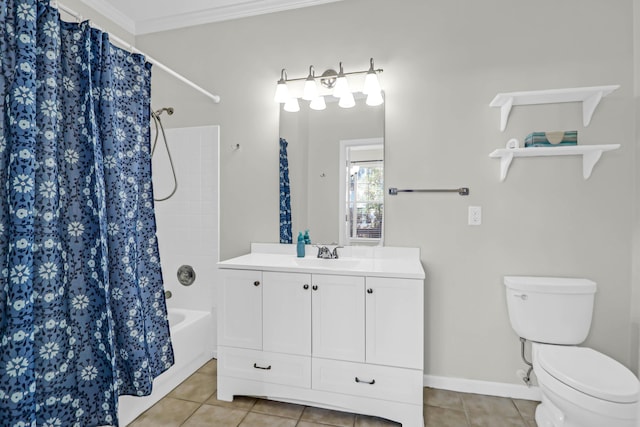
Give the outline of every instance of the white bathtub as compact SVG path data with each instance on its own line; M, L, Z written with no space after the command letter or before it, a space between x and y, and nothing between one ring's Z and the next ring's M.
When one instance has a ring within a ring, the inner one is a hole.
M212 313L205 311L169 308L169 320L175 359L175 365L154 380L152 395L143 397L123 396L119 397L119 418L120 426L126 426L168 393L209 360L213 357L215 325L213 321Z

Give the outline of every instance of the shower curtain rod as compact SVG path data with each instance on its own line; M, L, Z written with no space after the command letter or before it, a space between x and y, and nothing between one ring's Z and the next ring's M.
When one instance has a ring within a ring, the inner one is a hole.
M220 96L213 94L199 86L192 81L183 76L135 47L129 43L110 33L109 34L109 40L124 46L131 52L143 55L147 61L153 64L175 78L179 80L213 100L216 104L220 102ZM52 5L79 20L83 20L83 16L64 5L56 1L52 1ZM89 20L89 24L93 27L101 31L103 30Z

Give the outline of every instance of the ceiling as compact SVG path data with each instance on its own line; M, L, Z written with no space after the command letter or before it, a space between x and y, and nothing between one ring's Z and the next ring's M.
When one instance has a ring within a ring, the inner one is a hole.
M132 34L137 35L180 28L191 26L240 18L244 17L312 6L342 0L83 0L81 1L116 23Z

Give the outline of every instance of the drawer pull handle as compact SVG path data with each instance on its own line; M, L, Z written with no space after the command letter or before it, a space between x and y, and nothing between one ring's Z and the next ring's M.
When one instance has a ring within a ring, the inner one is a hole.
M318 286L317 285L313 285L312 288L315 292L316 291L318 290Z
M372 288L368 288L367 291L368 294L372 294L373 293L373 289Z
M253 285L257 287L258 286L260 285L260 281L254 281Z
M375 379L374 379L369 382L370 381L365 381L361 380L357 377L355 377L355 382L358 383L363 383L371 385L374 385L375 383Z
M254 363L253 367L257 369L266 370L271 370L271 365L270 365L267 367L262 367L257 365L257 363Z
M304 284L303 287L304 290L308 290L309 289L309 285L308 284Z

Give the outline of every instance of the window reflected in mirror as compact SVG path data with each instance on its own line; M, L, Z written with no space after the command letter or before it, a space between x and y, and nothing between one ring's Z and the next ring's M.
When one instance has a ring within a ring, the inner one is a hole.
M375 144L376 139L358 140L342 141L343 154L345 159L345 180L341 180L342 185L346 185L344 203L344 218L346 223L344 228L346 244L369 243L375 244L380 243L382 238L384 207L384 151L382 143Z
M380 239L382 228L383 206L382 194L383 192L382 167L382 162L376 162L376 164L358 164L354 162L350 164L349 194L348 209L348 226L350 239L358 238L365 239Z

